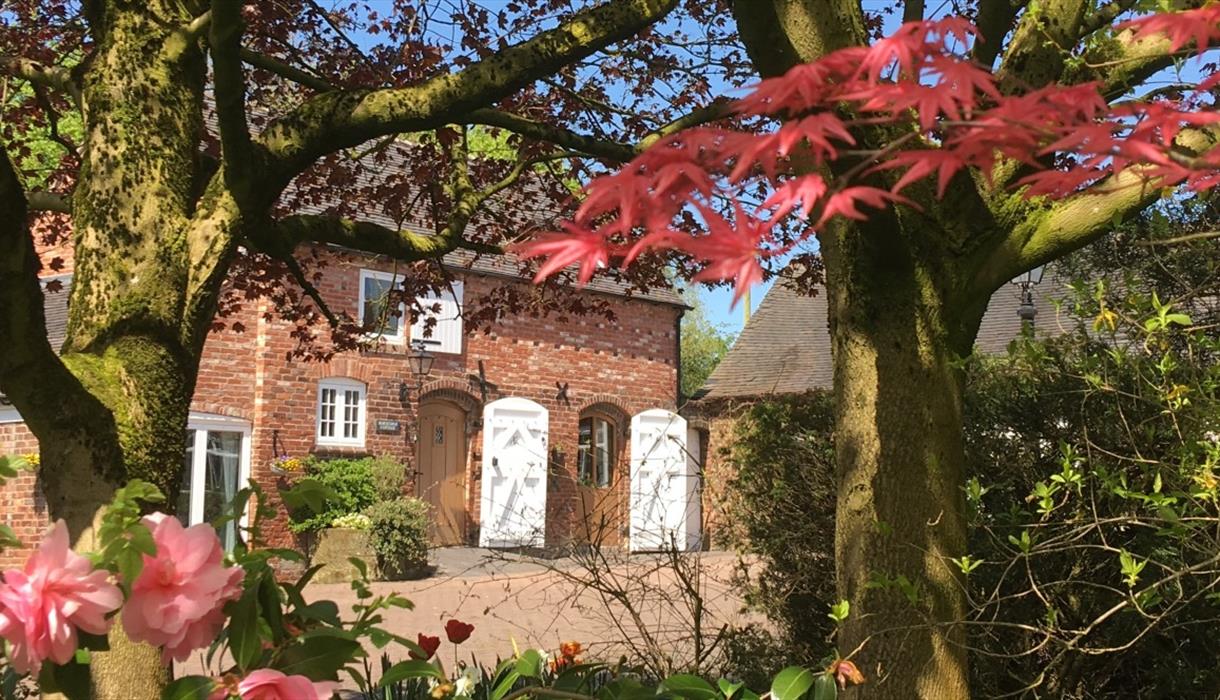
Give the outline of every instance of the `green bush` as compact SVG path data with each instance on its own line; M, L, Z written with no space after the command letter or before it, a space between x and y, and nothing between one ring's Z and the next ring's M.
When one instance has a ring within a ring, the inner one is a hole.
M735 441L727 457L735 474L728 486L730 515L729 539L738 551L759 556L762 567L751 576L743 572L746 602L777 624L778 643L789 650L791 662L809 662L821 656L833 624L827 613L835 598L833 549L835 506L834 450L829 428L833 419L830 392L814 392L797 396L778 397L746 407L735 426Z
M316 512L308 508L300 508L290 511L290 527L293 532L299 533L312 532L330 527L333 521L342 516L360 512L377 501L373 477L372 464L374 460L370 458L357 459L310 459L305 466L305 475L314 479L334 491L335 497L327 500L323 512Z
M402 497L406 468L404 464L389 456L382 455L368 459L374 488L377 500L382 501L390 501Z
M411 576L427 565L428 549L428 532L430 524L429 505L418 498L401 497L396 499L373 504L364 511L371 521L370 531L373 548L377 555L379 568L386 579L393 580Z

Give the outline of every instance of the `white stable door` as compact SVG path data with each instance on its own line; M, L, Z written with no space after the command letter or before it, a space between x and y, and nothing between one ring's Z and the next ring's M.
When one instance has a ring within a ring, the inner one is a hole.
M541 547L545 542L548 411L538 403L522 398L504 398L486 405L484 411L480 533L480 547Z
M630 533L629 546L631 551L690 550L698 544L696 477L687 453L687 425L685 419L673 412L661 409L652 409L633 416L631 423L631 454ZM692 518L697 525L691 527Z

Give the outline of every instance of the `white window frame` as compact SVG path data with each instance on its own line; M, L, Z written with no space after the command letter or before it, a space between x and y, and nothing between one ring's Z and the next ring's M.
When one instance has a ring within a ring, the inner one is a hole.
M206 459L207 443L206 436L208 432L238 432L242 434L239 463L238 489L246 488L249 484L251 471L251 426L248 421L227 416L192 412L189 416L187 430L193 433L193 448L190 479L191 488L188 523L194 525L202 522L205 492ZM248 512L243 512L239 521L242 528L248 527Z
M421 296L415 301L422 310L416 322L411 325L410 338L411 342L422 341L429 352L448 354L462 354L465 335L462 314L464 299L464 283L459 280L454 280L435 295ZM431 336L425 337L423 331L424 323L432 314L431 307L438 303L453 302L457 314L454 318L438 319L433 327ZM456 324L456 331L447 332L446 324Z
M329 378L318 381L315 422L315 440L317 445L360 447L364 446L366 437L367 411L367 388L365 384L357 380L345 378ZM342 436L342 428L345 422L342 412L346 405L346 392L352 390L358 391L357 435L351 438ZM336 435L324 436L322 431L323 419L323 394L329 388L336 392L334 424Z
M404 277L395 273L368 269L360 269L357 315L363 327L367 322L364 316L367 298L365 294L366 280L371 279L389 282L391 290L400 285ZM410 319L406 313L404 304L399 304L398 328L395 334L371 331L365 335L373 339L377 339L396 344L404 343L406 336L405 329Z

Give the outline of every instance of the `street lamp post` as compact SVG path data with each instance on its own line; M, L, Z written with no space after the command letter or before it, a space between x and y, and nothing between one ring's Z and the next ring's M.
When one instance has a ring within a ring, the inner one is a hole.
M1042 282L1045 266L1039 265L1014 278L1011 283L1019 287L1021 294L1021 302L1017 313L1022 322L1023 330L1032 333L1035 321L1037 310L1032 291L1034 287Z
M408 362L412 373L415 377L417 386L416 398L415 433L416 461L414 493L416 497L420 497L420 479L422 472L422 424L421 420L422 404L422 389L425 381L431 370L435 358L432 354L428 353L423 340L416 340L411 343L411 352L408 356Z

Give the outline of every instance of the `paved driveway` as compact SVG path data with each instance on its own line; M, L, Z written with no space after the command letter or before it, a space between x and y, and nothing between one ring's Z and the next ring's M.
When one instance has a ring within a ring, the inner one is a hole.
M684 588L699 590L704 607L703 636L710 640L723 625L740 624L757 619L741 613L742 599L729 582L737 558L728 552L706 552L683 560L682 575L661 555L592 555L544 561L512 554L471 548L447 548L433 552L434 575L424 580L374 583L375 593L398 592L414 602L414 610L393 609L385 613L385 628L412 639L420 632L445 638L442 626L453 617L476 626L472 637L457 650L445 640L439 653L451 668L456 650L465 661L473 657L487 664L512 653L513 640L521 648L534 647L553 650L563 641L580 641L589 651L586 657L612 661L638 650L682 663L694 649L689 596L681 593ZM334 600L347 617L356 598L347 583L309 585L307 598ZM405 657L405 652L390 650L394 661Z

